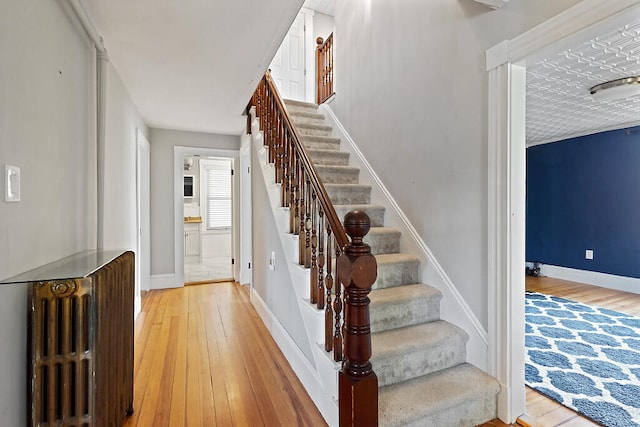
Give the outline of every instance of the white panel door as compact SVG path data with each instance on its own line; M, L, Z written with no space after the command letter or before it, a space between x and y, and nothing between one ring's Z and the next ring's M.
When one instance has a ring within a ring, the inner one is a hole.
M305 49L304 43L305 37L305 15L301 12L297 16L274 58L270 66L271 73L280 93L283 98L304 101L305 99Z

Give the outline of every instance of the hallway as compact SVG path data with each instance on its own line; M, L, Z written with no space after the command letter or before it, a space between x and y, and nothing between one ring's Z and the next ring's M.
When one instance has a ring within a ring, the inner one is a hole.
M124 423L124 427L141 426L285 426L320 426L326 424L251 305L248 293L237 283L224 282L215 284L189 286L181 288L151 291L143 295L142 310L135 323L135 369L134 414Z

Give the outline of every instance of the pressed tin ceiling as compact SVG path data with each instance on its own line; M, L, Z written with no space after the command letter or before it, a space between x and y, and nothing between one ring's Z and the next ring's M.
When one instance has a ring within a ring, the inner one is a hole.
M527 67L527 117L526 132L527 146L550 142L609 129L621 128L640 124L640 97L611 101L595 101L588 91L594 85L608 81L630 76L640 75L640 18L622 27L540 61Z

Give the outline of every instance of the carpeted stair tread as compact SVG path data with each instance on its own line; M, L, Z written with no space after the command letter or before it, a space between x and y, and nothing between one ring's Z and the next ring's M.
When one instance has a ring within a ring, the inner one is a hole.
M500 390L497 381L473 366L465 363L442 371L410 380L406 382L381 388L379 395L379 426L384 427L424 427L428 426L447 427L469 427L484 423L496 417L496 393Z
M431 322L378 333L372 335L372 349L373 355L371 359L374 371L378 377L380 387L403 382L421 376L452 367L465 362L467 334L459 328L445 321L439 320Z
M356 184L325 184L324 186L333 204L348 204L352 203L365 204L370 203L371 185Z
M312 109L317 109L318 105L314 103L311 103L302 101L287 99L283 100L286 106L302 107Z
M420 259L415 255L404 253L396 253L392 254L379 254L375 256L378 266L378 275L372 289L380 289L410 284L418 283L418 274Z
M364 242L370 245L372 254L376 255L379 254L400 253L400 244L401 232L397 229L390 227L371 227L368 233L364 238Z
M348 165L350 153L346 152L333 150L310 148L306 150L308 154L311 158L315 165L323 164L328 165Z
M304 135L300 135L301 141L306 148L311 149L331 150L334 151L339 152L341 142L339 138L335 138L330 136L322 136Z
M316 112L312 112L296 111L289 114L294 122L299 118L306 118L313 119L324 120L325 116L321 114Z
M314 165L323 183L333 183L356 184L359 182L359 175L360 169L356 167L337 165Z
M357 210L364 211L369 217L371 222L371 226L374 227L384 226L384 218L385 208L383 205L365 204L358 204L338 205L334 204L334 207L339 218L343 220L345 215L352 210Z
M369 296L371 302L370 309L371 331L373 333L385 331L438 320L440 316L440 301L442 297L441 292L434 287L422 284L414 284L389 288L373 290Z
M296 127L299 131L302 129L306 129L322 131L330 132L332 130L331 126L329 126L322 124L316 124L308 123L304 122L306 123L296 123Z
M298 115L291 115L292 120L295 126L310 125L324 125L325 121L323 116L317 114L311 113L305 113L303 112ZM314 116L321 116L319 117L311 117Z

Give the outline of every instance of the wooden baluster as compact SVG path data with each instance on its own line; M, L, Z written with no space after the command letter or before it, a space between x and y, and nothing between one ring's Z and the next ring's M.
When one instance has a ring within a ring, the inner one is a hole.
M311 204L312 200L311 198L312 188L310 180L307 173L305 177L306 196L305 217L305 243L304 264L305 268L311 268L311 230L312 226L311 213Z
M342 286L339 280L335 283L334 312L334 336L333 340L334 360L335 362L342 361L344 357L343 348L343 337L342 318L341 320L343 306L342 295ZM341 255L341 250L337 244L335 246L336 253L335 254L335 259L338 260ZM336 262L336 276L339 277L339 266Z
M294 199L293 219L292 230L293 234L299 235L299 227L300 223L299 218L300 187L299 185L300 169L300 161L298 152L294 149L295 164L294 169L294 176L292 176L292 180L294 184L294 193L293 191Z
M289 184L289 227L290 233L295 234L296 230L296 213L297 209L296 202L296 190L295 186L297 174L297 156L294 147L290 142L290 147L289 158L290 160L288 186Z
M306 199L305 201L306 187L305 185L306 179L305 177L306 173L304 166L301 165L301 171L299 179L300 192L300 198L299 207L300 205L299 216L300 221L299 228L299 265L305 265L305 261L306 251L305 246L306 224Z
M332 254L334 250L331 226L327 221L326 229L327 237L327 258L326 291L325 318L325 351L330 352L333 348L333 320L332 293L334 282L332 274Z
M340 281L345 288L345 353L346 359L339 374L339 426L378 426L378 381L371 364L371 339L368 295L377 276L377 264L369 246L362 241L370 228L370 219L363 211L351 211L345 217L344 224L346 233L351 237L351 242L344 247L344 252L338 260Z
M275 166L276 174L276 182L278 182L278 141L276 138L276 124L278 120L277 118L276 103L276 99L273 93L272 89L269 93L270 106L269 117L269 127L271 138L270 144L271 146L271 162Z
M288 165L289 160L288 151L288 147L290 143L290 136L288 130L285 126L282 120L281 135L281 141L282 139L281 150L282 154L281 161L281 199L282 207L288 207L288 183L287 176L289 172Z
M312 191L311 200L311 207L310 211L311 213L310 222L311 228L310 232L311 234L310 239L311 261L310 288L310 301L312 304L316 304L318 300L318 276L317 253L317 197L315 191Z
M325 259L324 252L325 236L324 215L323 210L321 205L318 206L318 224L317 228L319 233L318 240L318 247L317 268L318 272L317 277L317 308L322 311L325 307L324 270Z

